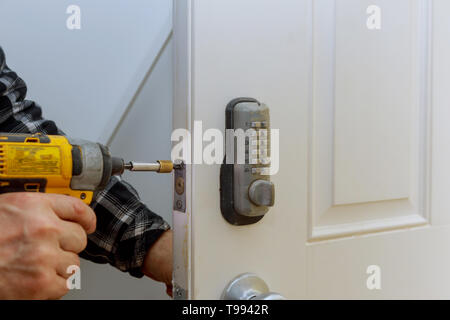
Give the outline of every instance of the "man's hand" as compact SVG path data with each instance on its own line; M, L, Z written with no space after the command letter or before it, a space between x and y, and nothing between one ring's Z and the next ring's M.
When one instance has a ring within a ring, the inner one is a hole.
M67 268L72 265L80 265L78 254L87 246L87 235L95 231L96 223L96 217L93 211L88 206L78 199L69 196L35 193L12 193L0 195L0 299L57 299L69 292L65 280L71 275L67 273Z
M172 231L170 230L164 232L161 236L152 246L147 253L142 270L145 275L151 278L156 281L163 282L166 284L166 291L168 295L172 297L172 281L173 259L172 239L173 235Z

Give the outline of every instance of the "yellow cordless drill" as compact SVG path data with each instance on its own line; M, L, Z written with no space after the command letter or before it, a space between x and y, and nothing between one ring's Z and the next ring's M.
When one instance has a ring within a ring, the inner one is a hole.
M87 204L91 203L95 192L103 189L113 175L121 175L125 170L136 171L151 171L161 173L171 173L174 167L172 161L162 160L152 163L139 163L133 162L125 163L123 159L111 156L107 147L101 144L78 139L73 139L62 136L0 133L0 193L17 192L37 192L63 194L79 198Z

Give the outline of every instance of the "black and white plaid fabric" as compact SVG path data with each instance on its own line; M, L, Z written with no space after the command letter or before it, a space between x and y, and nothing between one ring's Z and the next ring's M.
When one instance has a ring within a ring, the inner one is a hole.
M90 235L87 247L80 256L89 260L99 263L109 263L119 269L136 277L142 277L141 267L146 253L151 246L169 226L162 218L151 211L141 202L137 193L129 184L123 181L118 177L112 177L106 189L99 193L91 205L97 216L97 228L95 233ZM4 52L0 46L0 132L23 133L42 133L52 135L60 135L64 134L53 122L42 118L42 112L40 106L33 101L25 100L27 90L25 82L14 72L7 67Z

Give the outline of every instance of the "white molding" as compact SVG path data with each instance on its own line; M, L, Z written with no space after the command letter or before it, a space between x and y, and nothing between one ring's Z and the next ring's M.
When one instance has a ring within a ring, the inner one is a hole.
M390 218L373 220L371 221L363 221L341 224L335 224L322 226L318 226L313 228L311 236L308 240L310 242L347 237L372 233L381 232L405 228L418 227L428 225L428 221L422 216L418 214L411 214L413 215L402 216Z

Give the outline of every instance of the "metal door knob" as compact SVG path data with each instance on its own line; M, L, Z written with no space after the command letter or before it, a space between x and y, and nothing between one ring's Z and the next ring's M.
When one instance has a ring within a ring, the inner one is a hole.
M283 296L277 293L270 292L268 287L266 283L260 278L254 274L247 273L241 275L237 277L232 281L228 284L223 293L221 299L224 300L286 300Z

